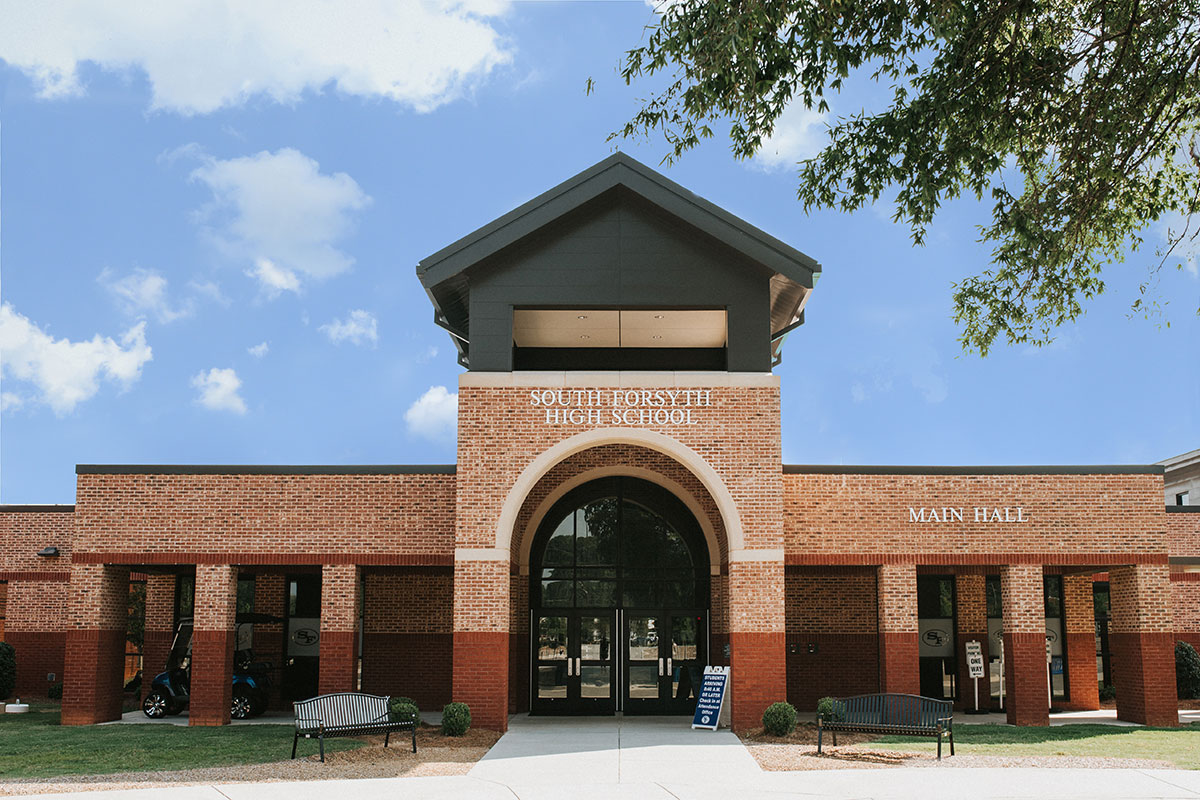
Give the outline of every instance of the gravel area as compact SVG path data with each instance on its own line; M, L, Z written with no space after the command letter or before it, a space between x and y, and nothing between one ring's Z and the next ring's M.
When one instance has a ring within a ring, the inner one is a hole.
M76 791L154 788L170 785L174 786L329 779L444 776L465 774L498 741L499 733L483 730L472 730L464 737L444 737L435 729L418 731L418 753L412 754L404 737L394 737L388 749L382 747L382 737L366 737L370 744L356 750L328 753L324 765L317 755L267 763L160 772L127 773L15 780L0 783L0 795L21 795Z
M934 754L892 750L866 745L844 745L840 736L838 748L825 747L823 755L816 755L816 745L774 744L754 744L747 742L747 749L764 770L777 771L883 768L900 766L909 767L960 768L971 767L1023 767L1100 769L1109 768L1156 769L1176 769L1172 762L1159 760L1061 756L1018 756L948 755L948 747L940 763Z
M826 734L822 755L816 753L817 728L813 725L798 725L792 734L782 740L765 734L760 728L742 737L746 748L765 771L781 771L880 768L901 766L953 768L976 767L1022 767L1098 769L1109 768L1152 769L1177 769L1176 765L1166 760L1072 756L1026 756L956 755L950 758L948 744L944 745L943 759L938 761L935 753L915 752L889 749L885 746L871 745L874 735L838 733L838 747L831 746L831 736Z

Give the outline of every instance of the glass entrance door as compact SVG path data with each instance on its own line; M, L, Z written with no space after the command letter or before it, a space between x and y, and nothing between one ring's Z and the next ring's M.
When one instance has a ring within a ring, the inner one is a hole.
M703 668L706 663L706 617L704 612L657 612L629 611L624 613L625 675L623 701L623 710L629 714L691 714L694 709Z
M615 710L613 629L615 616L611 610L593 611L572 611L565 613L543 613L534 615L535 644L534 685L532 709L535 713L558 714L612 714Z

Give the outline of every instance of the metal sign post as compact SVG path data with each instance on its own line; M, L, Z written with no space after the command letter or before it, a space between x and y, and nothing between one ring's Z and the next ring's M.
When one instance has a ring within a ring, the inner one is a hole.
M974 709L972 713L979 714L984 712L979 709L979 679L985 675L985 664L982 652L981 643L977 640L972 640L965 643L965 651L968 668L968 676L973 680L974 688Z

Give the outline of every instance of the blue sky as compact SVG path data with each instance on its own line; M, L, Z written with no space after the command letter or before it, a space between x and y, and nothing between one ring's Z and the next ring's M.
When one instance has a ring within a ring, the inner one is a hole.
M459 368L414 273L418 260L611 153L606 136L626 120L650 86L624 87L615 72L620 54L640 41L653 13L644 2L522 3L481 0L432 6L349 4L335 18L308 4L166 4L135 16L123 2L98 2L68 11L53 3L12 4L0 35L0 392L0 502L73 502L75 463L451 463L455 458L452 406ZM1109 291L1047 349L999 346L986 358L961 353L951 316L951 284L988 266L975 229L989 210L969 200L945 207L920 249L882 207L850 215L824 212L805 217L796 199L795 162L821 145L822 120L796 109L760 159L737 163L719 137L664 171L669 177L818 259L825 267L802 328L786 341L782 366L784 458L789 463L898 464L1148 463L1200 447L1200 283L1195 266L1165 269L1156 291L1167 304L1164 321L1128 316L1151 255L1138 255L1106 274ZM667 148L656 140L620 143L621 149L655 167ZM854 112L864 97L834 97L833 114Z

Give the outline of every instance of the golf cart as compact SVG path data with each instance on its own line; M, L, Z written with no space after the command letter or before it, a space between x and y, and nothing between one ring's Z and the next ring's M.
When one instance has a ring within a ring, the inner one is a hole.
M259 623L280 623L282 619L272 615L250 612L239 612L236 616L236 647L233 664L231 715L232 719L243 719L261 714L266 710L272 663L254 661L253 652L249 645L252 629L243 630L243 626ZM190 701L191 655L193 618L182 618L177 625L171 650L167 662L167 669L153 678L150 692L143 701L142 710L147 717L154 719L181 713Z

